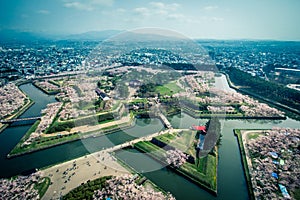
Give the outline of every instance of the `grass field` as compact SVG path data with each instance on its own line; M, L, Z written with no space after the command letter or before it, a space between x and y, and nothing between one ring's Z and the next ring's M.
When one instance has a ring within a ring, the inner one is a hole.
M40 120L37 120L30 128L21 139L18 143L12 150L9 154L10 155L17 154L21 152L22 152L22 145L30 136L36 129L40 122Z
M251 133L249 134L248 134L247 138L250 139L255 139L262 135L262 133Z
M195 139L196 131L184 131L179 134L165 134L157 137L155 138L178 149L194 157L196 157L196 154L195 149L193 144Z
M51 182L49 177L45 177L43 181L34 185L34 189L38 190L39 197L42 198L43 196L46 192L50 184L50 182Z
M217 162L218 156L217 149L216 146L214 150L216 156L208 154L206 157L202 157L196 160L196 164L192 164L187 162L178 168L171 168L181 175L186 177L192 181L203 187L209 191L215 194L217 193ZM148 153L149 155L157 160L165 162L165 157L166 151L163 149L148 141L143 141L145 142L141 142L134 144L135 148L139 149L140 151ZM183 134L182 139L177 139L181 137L170 134L166 134L155 138L169 144L173 146L174 144L180 146L184 143L188 144L192 136L188 137L188 132L185 134Z
M148 141L141 141L143 142L139 142L134 145L135 147L136 148L144 152L151 154L158 160L164 160L165 156L165 151L159 147L155 145Z
M88 182L83 184L72 190L61 199L67 200L86 199L93 199L93 197L94 191L99 189L105 186L106 184L106 180L110 179L112 177L110 176L106 176Z
M165 95L172 96L170 95L175 94L179 92L183 91L179 86L178 87L174 81L173 81L171 82L170 82L162 86L157 86L155 92L160 93L161 95Z
M192 164L187 162L179 169L188 176L189 176L194 180L203 184L212 190L216 190L217 184L217 157L210 154L206 155L208 156L197 158L196 163ZM196 158L196 153L194 145L195 135L196 137L196 131L184 131L176 135L174 134L164 134L155 138L186 153ZM217 151L216 149L213 151Z

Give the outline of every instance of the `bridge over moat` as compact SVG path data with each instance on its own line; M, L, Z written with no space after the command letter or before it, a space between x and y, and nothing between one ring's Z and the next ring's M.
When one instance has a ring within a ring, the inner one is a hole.
M35 116L31 117L22 118L10 119L4 119L0 120L0 123L5 124L13 124L13 126L21 126L33 124L35 121L41 119L41 116Z
M155 99L154 102L155 102L154 111L155 115L159 118L167 129L173 129L173 128L171 124L167 118L163 113L161 110L161 105L157 99Z
M165 117L166 116L161 113L157 113L157 117L162 121L166 128L170 129L174 129L173 128L171 124L167 118Z

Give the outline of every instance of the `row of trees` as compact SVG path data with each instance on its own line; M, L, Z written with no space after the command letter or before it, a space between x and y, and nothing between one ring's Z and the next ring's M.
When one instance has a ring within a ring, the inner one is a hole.
M115 177L108 176L104 177L82 184L78 187L74 189L67 194L63 198L64 200L95 199L130 199L151 200L173 200L175 199L170 193L164 194L162 192L158 192L148 188L146 188L135 183L135 178L131 175L125 176Z
M216 69L215 65L205 64L199 64L183 63L165 63L163 64L169 67L174 69L175 70L187 70L204 71L217 71L217 67Z
M86 182L88 183L82 184L76 188L71 191L62 198L65 200L89 199L93 199L94 191L106 186L106 180L110 179L112 177L110 176L106 176L108 177L104 177L90 181Z
M246 87L242 90L248 91L266 98L276 101L280 103L288 106L295 109L300 110L300 92L297 91L286 87L286 86L272 82L267 81L262 79L258 77L254 77L247 73L235 68L231 67L226 70L226 73L229 75L230 79L234 84Z
M132 175L126 175L118 177L114 177L106 181L106 187L103 187L94 192L93 200L94 199L107 199L140 200L175 200L175 198L169 193L166 194L166 195L159 191L154 191L153 189L139 185L135 182L135 177Z
M156 95L154 95L155 91L155 90L158 85L153 83L149 83L141 85L138 91L137 90L138 96L143 97L151 97Z

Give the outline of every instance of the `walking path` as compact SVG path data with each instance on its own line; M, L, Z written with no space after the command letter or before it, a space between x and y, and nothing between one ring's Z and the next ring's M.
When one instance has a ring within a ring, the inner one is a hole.
M157 101L159 100L154 100L155 104L155 106L156 112L155 112L158 118L159 117L161 119L165 126L169 129L173 129L172 125L171 124L167 118L163 115L160 109L161 104Z
M161 113L159 113L158 116L163 122L166 126L168 129L173 129L172 125L171 124L167 118Z

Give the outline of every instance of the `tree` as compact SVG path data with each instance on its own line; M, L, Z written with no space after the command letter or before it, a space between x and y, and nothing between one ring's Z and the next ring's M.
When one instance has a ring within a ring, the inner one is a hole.
M118 84L117 89L116 87L117 93L118 93L120 98L122 99L126 99L128 96L129 95L128 86L124 84Z
M247 73L233 67L231 67L226 70L226 72L229 76L231 81L236 85L243 86L245 86L242 90L258 95L262 97L276 101L280 103L296 109L300 111L300 92L286 87L286 86L277 83L264 80L258 77L254 77Z
M179 167L183 164L185 163L188 158L188 155L177 149L173 150L168 150L166 154L166 158L167 158L166 160L168 164L173 166L175 167Z
M99 82L98 80L97 84L98 88L101 88L102 85L100 80Z

